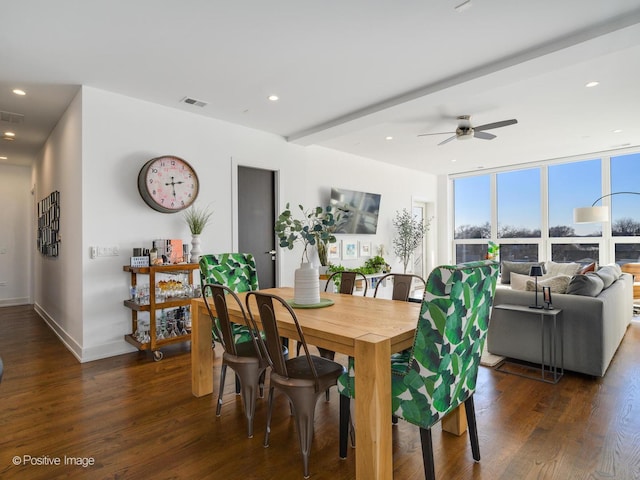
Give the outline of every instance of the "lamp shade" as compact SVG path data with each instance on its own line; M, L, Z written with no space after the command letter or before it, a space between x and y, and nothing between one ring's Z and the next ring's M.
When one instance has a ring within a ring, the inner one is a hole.
M590 207L586 207L574 208L574 223L578 224L581 223L592 223L605 222L609 220L608 209L607 207L599 206L594 206Z
M544 273L543 268L541 265L534 265L530 267L529 276L537 277L538 276L543 276Z

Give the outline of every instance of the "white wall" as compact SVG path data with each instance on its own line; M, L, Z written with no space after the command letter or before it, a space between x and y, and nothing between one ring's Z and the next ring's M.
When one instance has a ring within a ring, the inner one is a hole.
M30 193L31 187L31 171L29 167L6 165L0 165L0 200L2 204L0 211L0 306L18 305L31 303L31 251L29 247L35 245L35 239L31 232L33 199Z
M80 95L74 102L47 144L43 161L38 166L38 184L61 191L62 209L61 227L62 247L57 262L39 261L37 298L55 324L65 329L59 334L82 362L134 350L122 337L131 330L130 311L121 304L128 294L130 280L123 269L134 247L148 247L154 238L191 238L181 214L164 214L153 211L142 200L137 190L137 175L142 165L151 158L161 155L176 155L189 161L198 173L201 185L197 205L211 205L215 211L213 222L202 235L202 251L228 251L234 249L234 168L238 165L269 168L279 172L279 200L281 209L288 201L310 206L327 202L331 186L382 193L381 214L378 235L363 238L375 244L384 243L390 250L392 235L391 219L397 209L410 208L412 196L435 201L436 180L433 176L318 147L303 147L287 143L282 137L84 86ZM295 252L282 252L279 284L291 284L300 256ZM89 259L90 246L113 246L120 247L120 256ZM50 156L60 163L52 169L48 162ZM81 144L81 162L75 151ZM50 298L61 296L59 303ZM81 122L76 118L81 110ZM63 277L63 271L72 275Z
M82 309L84 284L83 279L81 243L82 231L82 98L79 92L55 127L38 158L33 176L35 185L34 195L36 203L56 190L60 192L60 232L61 240L58 257L44 257L37 251L35 241L31 242L34 261L34 307L68 347L78 358L82 358L82 338L83 326Z

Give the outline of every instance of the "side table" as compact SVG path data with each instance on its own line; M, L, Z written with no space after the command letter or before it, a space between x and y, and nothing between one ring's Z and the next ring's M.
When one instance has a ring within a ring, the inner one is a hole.
M508 370L504 368L507 365L516 363L505 359L495 367L496 370L508 373L514 374L548 383L556 384L562 377L564 373L563 354L563 343L562 328L559 328L559 324L558 317L561 316L562 309L537 309L526 306L506 304L493 305L494 309L506 310L539 315L540 319L541 343L540 375L529 375ZM549 356L548 363L546 362L545 347L545 320L549 318ZM524 365L518 363L521 368Z

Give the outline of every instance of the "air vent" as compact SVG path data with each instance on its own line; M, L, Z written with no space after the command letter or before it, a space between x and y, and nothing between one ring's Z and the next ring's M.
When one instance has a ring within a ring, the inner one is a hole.
M0 121L9 123L14 124L22 124L24 120L24 115L16 113L8 112L4 111L0 111Z
M203 101L197 100L189 97L185 97L180 101L183 103L200 107L203 107L207 105L207 103Z

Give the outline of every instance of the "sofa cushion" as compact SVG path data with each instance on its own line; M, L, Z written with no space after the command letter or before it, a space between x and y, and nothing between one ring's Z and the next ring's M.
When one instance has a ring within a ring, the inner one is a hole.
M510 284L511 280L510 276L512 272L525 275L529 275L530 267L536 265L544 266L543 262L520 262L506 261L506 260L501 262L501 283L506 284Z
M580 274L573 276L567 288L566 293L569 294L587 296L596 297L601 293L604 287L604 282L597 274L590 272L585 274Z
M565 293L572 278L572 276L568 275L564 275L560 274L547 278L537 281L538 291L542 292L542 287L550 287L552 293ZM526 285L526 291L535 291L535 280L527 280Z
M581 265L578 263L573 262L567 263L560 263L552 261L545 261L545 267L546 273L552 276L561 275L567 275L572 276L578 273L580 269Z

